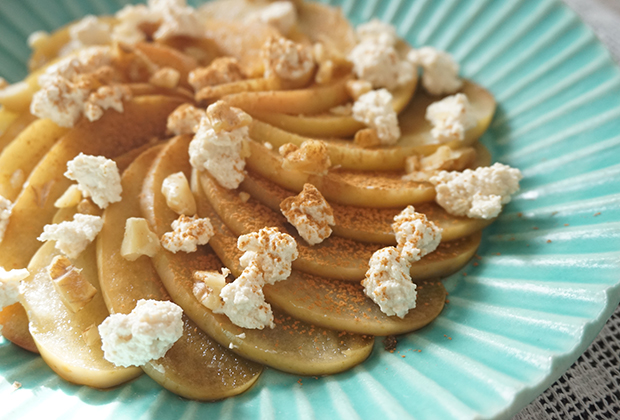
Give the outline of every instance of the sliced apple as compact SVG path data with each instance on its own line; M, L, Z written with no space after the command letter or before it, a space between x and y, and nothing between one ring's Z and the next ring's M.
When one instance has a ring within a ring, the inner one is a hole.
M160 67L170 67L180 72L180 86L192 89L188 82L189 73L199 65L196 59L178 50L160 43L152 43L140 42L135 45L135 48L143 53L155 64Z
M328 110L349 100L346 88L346 83L349 78L344 77L325 85L317 85L304 89L273 91L251 92L242 92L229 95L222 98L232 106L240 108L249 113L255 112L268 113L273 112L291 114L317 114Z
M250 141L251 156L246 160L248 168L257 174L291 191L300 192L306 182L313 184L329 202L362 207L404 207L408 205L434 200L435 194L434 186L428 184L401 180L402 172L369 172L338 170L332 170L326 176L311 175L301 172L282 168L282 157L275 151L270 150L255 141Z
M409 105L400 115L399 119L402 135L397 145L374 148L363 148L348 140L332 139L323 139L328 148L332 163L346 169L367 170L402 170L405 166L406 158L414 154L430 155L441 145L430 135L431 127L424 117L427 106L440 99L436 97L430 97L424 92L418 92ZM470 100L477 123L476 127L467 131L465 140L452 142L447 145L454 148L471 145L485 132L493 116L495 108L495 102L493 96L483 88L470 82L465 82L462 92L466 94ZM254 121L251 126L250 136L259 143L270 142L276 149L286 143L292 143L298 146L309 138L291 132L296 132L291 118L286 117L292 124L286 127L291 131L286 131L261 121ZM257 116L258 120L269 121L271 117L261 118L266 112L261 110Z
M34 116L27 110L16 114L17 116L5 129L0 136L0 150L2 150L8 146L27 126L38 118ZM11 111L9 111L2 107L2 111L14 113Z
M235 353L247 358L284 371L307 375L317 375L341 372L363 361L372 351L373 337L348 334L318 327L299 321L278 312L274 312L276 327L272 329L256 330L243 329L231 323L225 315L212 313L193 296L193 272L200 270L220 270L223 265L208 247L200 247L197 252L189 254L181 252L175 254L162 250L152 259L161 279L173 299L197 325L222 345L231 347ZM178 216L167 207L164 196L160 193L162 181L170 174L182 171L188 176L191 169L187 150L190 138L185 136L173 139L159 156L146 179L142 191L142 206L143 214L159 235L169 231L171 222ZM203 196L198 205L199 210L208 205Z
M278 79L272 78L268 79L264 78L257 78L253 79L248 79L217 85L204 87L196 93L196 100L201 101L212 102L225 96L245 92L255 92L279 90L283 88L282 84Z
M29 329L41 355L50 368L63 378L74 383L99 388L108 388L125 382L139 376L142 371L138 368L128 368L118 367L104 359L100 339L90 343L85 341L83 335L89 328L98 326L109 314L99 291L85 307L75 313L64 304L60 296L52 284L47 271L47 267L55 256L62 254L54 248L54 243L50 241L44 244L33 257L28 266L31 275L21 283L22 294L19 300L27 311L29 322ZM99 290L96 263L95 244L91 244L79 257L72 262L74 266L82 270L81 275L93 286Z
M380 208L356 207L330 203L333 210L336 223L332 228L335 235L358 241L392 245L396 243L393 230L391 226L396 215L401 212L404 208ZM442 236L442 241L448 242L468 236L481 230L494 220L474 219L452 216L434 202L419 203L415 207L416 211L425 214L428 219L443 229ZM295 194L249 171L239 188L248 193L259 202L276 212L280 212L280 203L285 199Z
M351 116L340 116L328 113L317 115L290 115L286 113L252 111L250 115L261 121L281 129L287 133L271 130L266 126L260 126L253 128L253 138L260 142L268 141L280 145L288 142L296 144L300 144L307 139L298 138L293 142L284 137L294 133L303 136L323 138L342 138L351 137L359 130L365 128L364 124L357 121ZM411 100L416 89L417 77L409 83L397 88L393 93L393 107L397 113L401 113ZM276 142L268 138L272 136L279 136Z
M24 182L31 172L41 159L51 148L69 129L60 127L48 119L39 119L34 121L29 125L4 149L0 155L0 195L7 199L14 201L21 190Z
M123 201L109 205L104 214L104 226L97 239L97 253L99 277L103 296L106 304L111 313L129 313L140 299L170 300L170 298L163 285L149 258L144 256L134 261L128 261L119 254L124 232L125 222L129 217L141 217L139 197L143 179L162 146L158 146L142 153L123 174L122 181L124 196ZM184 315L184 334L162 358L148 363L143 368L145 372L164 387L178 395L191 399L204 400L214 400L233 396L243 392L253 385L263 371L261 366L235 356L232 352L216 343Z
M24 308L19 302L4 308L0 313L0 326L2 326L2 336L13 343L31 352L35 353L39 352L28 328L28 318Z
M8 110L0 106L0 136L5 133L5 132L9 127L17 118L19 114Z

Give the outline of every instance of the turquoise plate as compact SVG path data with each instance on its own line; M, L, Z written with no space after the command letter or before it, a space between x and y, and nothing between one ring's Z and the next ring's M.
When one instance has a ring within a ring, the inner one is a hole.
M620 301L620 72L603 46L573 12L556 0L495 1L491 0L446 0L335 1L356 24L375 16L395 24L400 34L415 46L430 45L451 51L462 65L462 74L489 88L499 101L498 113L483 140L497 160L520 168L525 176L520 192L486 233L478 258L446 281L450 301L439 318L429 327L400 339L397 353L384 352L380 339L370 359L350 372L323 378L302 378L268 369L253 389L241 396L215 403L188 402L162 389L146 376L107 392L68 384L53 373L42 360L0 339L0 417L15 418L135 419L139 418L304 419L479 419L508 419L554 382L590 344ZM36 30L50 30L88 13L112 13L126 2L122 0L1 0L0 5L0 74L12 82L25 76L28 56L27 35ZM23 385L16 391L11 387L15 380Z

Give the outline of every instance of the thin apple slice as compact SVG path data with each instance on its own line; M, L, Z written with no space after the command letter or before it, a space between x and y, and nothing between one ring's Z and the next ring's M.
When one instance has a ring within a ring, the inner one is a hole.
M0 325L2 329L1 333L6 339L30 352L37 353L39 352L28 328L28 318L24 308L19 302L4 308L0 313Z
M221 187L207 174L203 172L200 176L202 191L214 212L210 217L213 224L222 223L231 231L235 241L238 236L256 231L265 226L277 227L282 231L287 232L296 239L299 256L293 263L293 268L302 272L318 276L348 281L358 282L363 279L368 268L368 262L374 252L383 246L374 243L360 242L335 236L331 236L319 244L311 246L301 239L293 227L287 224L284 217L256 201L251 199L245 202L234 192ZM417 280L446 276L458 270L469 261L479 246L481 235L477 230L474 234L451 242L442 242L437 249L412 265L411 272L412 279ZM214 243L213 247L222 259L221 252Z
M152 259L161 279L173 299L197 325L222 345L229 346L239 355L277 369L297 374L316 375L335 373L346 370L363 361L372 351L373 337L348 334L318 327L296 320L277 311L274 312L276 327L272 329L256 330L244 329L232 324L225 315L212 313L193 296L193 273L198 270L221 270L222 264L209 247L199 247L198 251L188 254L181 252L175 254L162 250ZM191 169L187 152L190 137L184 136L173 139L159 156L145 180L142 192L142 211L159 236L170 230L170 224L178 216L167 207L164 196L160 192L162 183L166 176L181 171L188 175ZM199 212L208 205L203 196L198 203Z
M95 328L109 315L99 290L89 303L76 313L67 307L54 287L46 268L55 256L61 255L52 241L44 244L34 255L28 266L30 276L21 283L21 293L20 301L27 311L29 322L29 329L41 355L50 368L67 381L97 388L108 388L125 382L138 376L143 372L138 368L128 368L118 367L104 359L100 340L95 332L93 341L86 338L85 333L90 328ZM75 267L82 270L81 274L92 286L99 289L96 264L95 244L91 244L82 254L72 262Z
M112 204L104 211L104 226L97 239L97 252L99 279L105 303L111 313L129 313L140 299L171 300L149 258L144 256L134 261L125 260L119 253L123 239L125 223L129 217L141 217L139 198L143 179L162 146L149 149L138 157L122 176L124 199L120 202ZM198 328L187 316L183 314L184 328L183 335L161 359L147 363L143 368L146 373L162 386L180 396L198 400L215 400L240 394L251 387L259 377L262 370L262 366L237 357L229 350L219 345Z
M17 118L19 114L8 110L0 106L0 136L5 133L5 132L9 127Z
M332 170L325 176L307 174L299 171L282 168L282 158L276 151L270 150L255 141L250 141L251 156L246 160L248 169L286 189L296 192L301 192L305 183L311 183L318 189L328 201L351 206L384 208L389 207L404 207L410 204L416 204L434 200L435 194L434 188L431 184L408 181L402 181L402 172L369 172L342 170L343 169Z
M281 129L286 132L310 137L325 138L342 138L351 137L359 130L365 128L364 124L357 121L351 116L340 116L328 113L317 115L291 115L284 113L271 112L251 111L253 117L263 122ZM397 113L402 112L412 99L417 86L417 77L410 82L399 87L393 92L393 107ZM272 142L270 136L283 136L287 134L273 130L269 130L266 126L253 128L254 139L261 142L267 141ZM276 144L291 143L300 144L307 139L298 138L294 141L289 141L285 138L281 138L272 143Z
M346 89L346 83L349 78L344 77L325 85L317 85L304 89L276 91L252 92L244 92L228 95L222 98L232 106L240 108L249 113L255 112L268 113L273 112L291 114L317 114L328 110L336 106L346 103L349 99Z
M34 116L27 110L22 112L18 113L17 117L7 126L0 136L0 150L4 150L27 126L38 118ZM3 111L8 112L12 112L2 108Z
M332 228L334 235L358 241L390 245L396 245L394 233L391 225L396 215L401 212L404 208L378 208L356 207L330 203L333 210L336 223ZM425 214L428 219L443 229L442 236L442 242L448 242L468 236L483 229L494 220L474 219L452 216L434 202L419 203L415 207L416 211ZM253 173L249 172L240 186L242 190L248 193L256 200L276 212L280 212L280 204L284 199L296 195Z
M440 145L430 134L432 126L424 118L426 107L440 98L430 96L424 92L418 92L409 105L400 115L399 119L402 135L397 145L373 148L363 148L348 140L336 139L323 139L328 149L332 163L346 169L367 170L402 170L405 166L406 158L414 154L428 155L434 153ZM493 96L483 88L471 82L465 82L462 92L466 94L472 104L473 112L477 122L476 127L467 131L465 140L448 143L449 147L456 148L471 145L485 132L493 116L495 108L495 102ZM298 146L310 138L295 133L291 117L285 117L291 121L291 126L287 126L288 131L266 123L270 121L270 117L260 118L267 111L261 111L257 118L266 122L254 121L250 127L250 136L259 143L270 142L276 149L286 143L292 143ZM352 128L345 123L344 127Z
M34 121L29 125L4 149L0 155L0 195L13 202L21 190L24 182L36 165L51 148L69 129L60 127L48 119L39 119Z
M196 59L180 51L166 45L159 43L152 43L140 42L135 45L136 49L140 51L150 59L155 64L160 67L170 67L180 72L180 86L192 89L188 82L188 74L198 66Z
M197 101L212 102L225 96L245 92L255 92L279 90L283 88L279 80L274 78L255 78L253 79L248 79L211 86L204 87L197 92L195 97Z

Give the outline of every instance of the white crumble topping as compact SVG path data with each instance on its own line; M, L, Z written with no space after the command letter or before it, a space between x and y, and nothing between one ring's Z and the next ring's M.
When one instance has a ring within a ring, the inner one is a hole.
M190 162L193 167L200 171L207 170L216 180L222 186L228 189L236 189L245 177L245 157L247 153L245 144L249 139L249 130L247 125L251 122L251 117L239 109L230 107L221 100L207 107L207 116L202 118L198 129L189 147Z
M2 241L5 233L9 223L10 218L12 211L13 203L9 200L0 195L0 244Z
M421 47L423 48L410 50L406 58L416 66L421 66L423 70L422 77L422 84L427 91L433 95L452 94L459 90L462 85L462 81L459 77L459 65L449 53L438 50L432 47Z
M352 110L354 119L363 123L377 131L378 137L382 144L389 145L395 144L400 137L401 133L399 128L397 115L392 106L392 95L387 89L379 89L363 94L354 104Z
M104 209L111 203L117 202L121 200L122 187L120 174L117 165L114 161L101 156L92 156L81 153L76 157L67 163L67 170L64 174L67 178L78 182L79 189L85 197L90 197L100 208Z
M159 22L162 17L157 13L152 13L146 5L141 4L137 5L127 5L114 15L118 20L118 24L114 26L112 34L112 40L132 45L146 40L146 35L139 27L144 24L153 24Z
M273 314L270 305L266 303L262 289L264 282L263 274L256 264L251 263L234 282L228 284L221 290L220 295L224 303L222 309L218 311L225 314L231 321L234 324L243 328L254 329L262 329L266 327L274 328L275 326Z
M90 89L81 88L75 85L66 79L57 76L46 78L48 83L33 95L30 110L32 114L40 118L48 118L61 127L72 127L78 120L81 116L84 104L90 93Z
M27 269L15 269L7 271L2 267L0 267L0 310L13 304L19 302L19 286L21 281L27 278L30 274Z
M160 1L159 3L164 3L162 9L162 22L158 29L153 35L155 40L165 39L177 36L185 36L195 38L202 38L205 34L205 29L195 12L194 8L185 5L185 2L168 2L169 4ZM156 2L150 1L149 5Z
M132 94L130 88L126 86L116 85L111 86L102 86L97 89L97 91L90 94L87 101L84 104L84 115L91 121L95 121L102 117L105 110L111 108L120 113L124 111L123 101L131 98Z
M70 258L77 258L84 249L96 238L103 226L103 218L96 216L81 214L75 214L72 221L66 221L59 224L49 224L44 226L44 231L37 239L42 242L51 240L56 241L55 247Z
M194 134L198 129L201 119L206 116L206 111L195 107L187 103L179 106L168 116L167 125L167 130L171 133L176 135L189 134Z
M131 314L113 314L105 319L98 329L103 343L102 347L105 359L118 366L141 366L151 361L163 357L166 353L183 334L182 308L172 302L140 299Z
M356 27L356 34L360 42L375 42L382 45L390 46L394 46L398 39L395 27L389 24L376 19L371 20Z
M183 214L189 216L193 216L196 212L196 202L184 172L177 172L165 178L162 184L161 192L165 196L168 207L178 214Z
M521 171L500 163L496 163L490 167L480 167L474 171L469 169L462 172L451 172L441 171L429 180L434 184L437 193L436 198L437 203L449 213L458 216L466 216L472 218L481 218L486 219L495 217L500 213L503 204L509 203L513 194L519 190L519 182L522 178Z
M235 57L220 57L215 59L206 67L199 67L193 70L189 74L188 81L191 86L197 91L205 87L218 85L243 80L244 78L239 62Z
M441 241L441 237L442 229L438 227L427 219L426 215L416 212L413 206L409 205L395 217L392 226L398 243L397 248L401 252L401 257L411 263L417 261L437 248Z
M111 40L111 36L110 35L111 29L109 24L92 15L88 15L69 27L70 42L61 49L59 55L62 56L66 55L70 52L87 46L108 44Z
M112 58L112 53L110 47L106 46L92 46L79 51L76 55L72 55L62 59L56 63L49 66L43 74L38 78L38 82L41 87L47 86L49 78L61 77L70 81L74 81L77 76L94 72L100 68L111 64Z
M361 283L364 288L365 294L375 302L386 315L391 316L395 315L402 319L410 310L416 307L416 301L417 297L416 286L411 280L409 269L409 262L401 256L398 250L394 247L386 247L375 252L372 256L369 262L370 267Z
M475 118L472 114L472 108L466 95L459 93L458 94L446 97L439 101L432 103L426 110L426 118L434 126L430 133L434 138L441 142L448 142L454 140L462 141L465 137L465 131L476 126L477 122Z
M266 42L261 51L261 55L263 59L265 67L264 78L277 77L288 80L298 80L306 76L313 71L315 64L311 48L294 42L284 38L272 38Z
M240 263L242 267L247 267L254 263L263 277L266 284L273 284L278 281L284 280L290 276L292 261L298 257L297 245L293 237L285 233L280 232L277 228L264 228L256 232L239 236L237 246L240 250L245 252L240 258Z
M287 219L297 230L301 237L311 245L319 243L330 236L332 230L329 226L335 224L332 208L327 202L319 191L311 184L306 183L302 191L299 195L290 197L284 200L280 204L280 208L282 213Z
M170 252L177 253L179 250L187 253L195 252L198 245L206 245L213 235L215 234L211 223L208 218L199 218L195 216L189 217L182 214L178 219L172 222L173 231L163 234L161 241L161 245Z
M331 161L327 147L324 142L317 140L305 140L299 148L291 143L283 144L278 150L283 159L282 165L283 169L288 169L295 170L314 175L326 175L331 165Z
M295 7L290 1L274 1L265 7L257 11L250 13L246 19L246 22L252 22L257 21L274 26L283 35L287 35L290 31L297 21L297 15Z

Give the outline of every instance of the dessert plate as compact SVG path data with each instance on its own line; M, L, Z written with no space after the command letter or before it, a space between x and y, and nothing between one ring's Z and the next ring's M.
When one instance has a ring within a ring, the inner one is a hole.
M400 338L395 353L386 352L379 339L372 355L365 363L343 374L320 378L295 376L267 369L254 388L239 397L213 403L190 402L167 392L145 376L116 389L101 391L69 384L53 373L38 356L31 355L0 338L0 397L3 415L12 418L162 418L281 419L287 418L508 419L555 381L586 349L620 301L620 140L620 73L603 46L573 12L557 0L492 1L424 0L328 1L339 7L356 23L375 17L394 23L399 33L415 46L430 45L451 51L461 64L462 74L491 90L499 103L498 113L482 140L497 160L520 168L524 175L521 190L485 234L477 257L464 269L445 280L450 300L440 317L424 330ZM125 0L3 0L0 9L0 75L13 82L25 76L29 51L25 40L35 30L52 30L69 21L89 13L112 13L124 5Z

